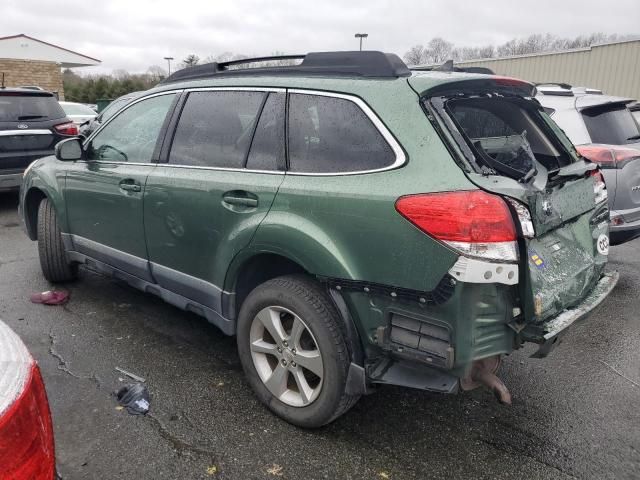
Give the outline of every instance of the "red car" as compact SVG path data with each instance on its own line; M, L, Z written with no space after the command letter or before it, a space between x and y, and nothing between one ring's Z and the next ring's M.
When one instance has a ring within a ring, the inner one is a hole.
M39 367L19 337L4 323L0 322L0 480L51 480L55 478L55 461L53 429L47 396Z

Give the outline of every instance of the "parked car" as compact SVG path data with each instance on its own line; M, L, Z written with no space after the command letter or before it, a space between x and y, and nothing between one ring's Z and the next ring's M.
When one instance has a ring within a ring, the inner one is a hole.
M508 390L495 374L502 356L530 341L540 345L536 355L543 358L571 327L602 302L617 282L618 274L606 272L609 221L604 184L596 164L578 158L570 142L531 97L535 86L521 80L478 74L427 72L413 74L396 55L370 51L309 53L298 66L228 69L253 60L203 65L181 70L119 110L86 140L74 139L59 143L55 156L39 161L26 175L18 208L30 239L37 240L43 274L52 283L74 280L79 264L106 273L208 319L226 334L235 335L244 372L259 399L276 414L296 425L313 428L335 420L376 384L393 384L445 393L487 385L503 403L511 402Z
M80 126L80 134L84 136L88 136L100 126L104 122L105 122L113 115L128 103L145 92L139 91L135 91L117 98L107 105L107 107L94 118L84 123Z
M38 158L53 154L55 145L58 141L78 134L78 129L67 117L52 93L37 90L0 88L0 191L18 189L23 177L23 173L29 164Z
M637 123L640 125L640 103L638 102L634 102L634 103L629 105L629 109L634 117Z
M55 475L55 458L53 429L47 396L39 367L19 337L4 323L0 321L0 478L9 479L53 480Z
M75 124L79 126L84 123L92 120L98 115L96 111L92 109L88 106L84 104L72 102L60 101L60 104L68 118Z
M579 153L600 166L607 185L611 220L611 244L616 245L629 241L640 236L640 128L627 106L633 99L604 95L598 89L575 88L565 84L539 84L537 98L548 111L553 119L576 146Z

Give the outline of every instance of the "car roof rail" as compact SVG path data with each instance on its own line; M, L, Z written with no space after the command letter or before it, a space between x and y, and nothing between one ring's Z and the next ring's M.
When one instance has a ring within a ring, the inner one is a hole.
M375 51L339 51L335 52L311 52L304 55L289 55L262 57L242 59L225 62L216 62L185 68L174 73L159 84L165 84L182 81L208 78L221 75L228 76L269 75L303 75L342 76L372 78L389 78L408 77L411 73L407 66L397 55ZM296 65L273 66L246 68L228 68L247 64L286 60L298 60L302 58L302 62Z

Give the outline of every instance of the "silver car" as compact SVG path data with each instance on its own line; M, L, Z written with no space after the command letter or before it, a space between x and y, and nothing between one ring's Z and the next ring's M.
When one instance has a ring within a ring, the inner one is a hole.
M59 103L62 108L67 116L74 124L79 125L92 120L98 115L96 111L92 110L91 108L84 104L72 102L60 101Z
M611 222L611 244L616 245L640 236L640 126L628 108L633 99L604 95L600 90L584 88L575 88L565 84L544 84L537 86L538 90L537 99L558 125L567 135L582 156L600 165L608 191Z

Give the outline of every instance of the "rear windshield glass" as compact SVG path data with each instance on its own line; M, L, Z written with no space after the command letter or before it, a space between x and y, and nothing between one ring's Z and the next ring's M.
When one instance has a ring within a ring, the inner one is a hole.
M63 109L67 115L82 115L87 116L96 115L96 112L87 106L80 104L62 104Z
M0 94L0 121L27 121L31 120L36 121L63 118L65 114L58 102L53 96L33 95L4 95Z
M572 162L567 155L556 148L540 115L547 115L542 112L538 112L533 108L525 108L522 102L503 98L487 97L479 97L452 100L447 103L449 114L464 134L469 145L473 150L477 161L482 165L514 178L521 178L535 172L535 159L549 170L555 170Z
M631 113L626 107L622 105L614 108L609 107L601 108L591 108L582 111L583 118L591 139L592 143L599 143L617 145L632 143L636 143L640 138L640 133L639 128Z

